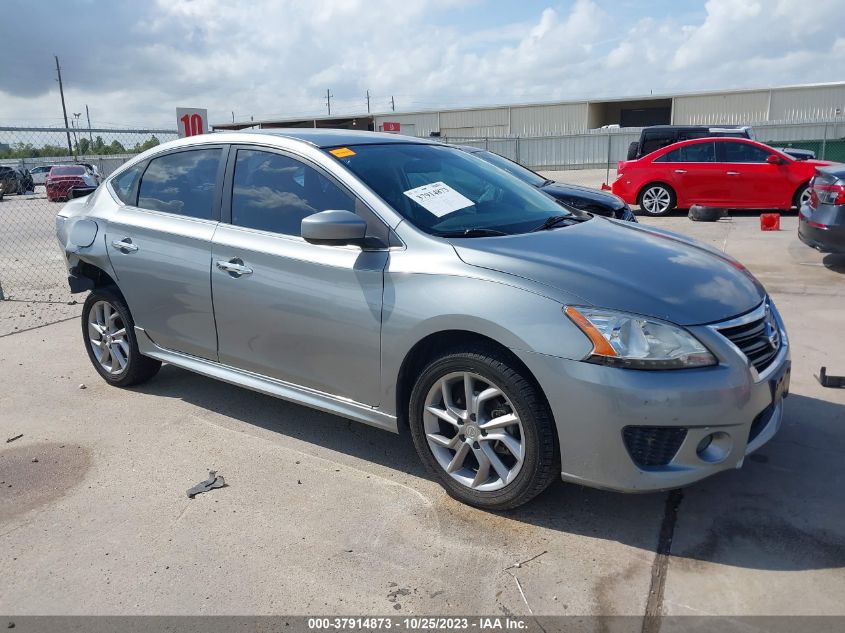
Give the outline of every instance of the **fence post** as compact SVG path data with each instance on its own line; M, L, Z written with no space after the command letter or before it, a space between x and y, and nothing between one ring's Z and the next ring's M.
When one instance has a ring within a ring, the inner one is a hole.
M485 137L485 150L489 150L489 137Z
M611 161L611 153L612 135L608 130L607 137L608 135L607 152L606 177L605 183L610 185L609 180L609 173Z
M521 164L520 159L520 137L518 136L516 137L515 148L515 159L517 163Z
M2 282L0 282L0 301L6 300L4 295L2 286Z
M825 159L827 134L828 126L826 122L824 125L823 139L822 141L821 154L820 158L823 160Z

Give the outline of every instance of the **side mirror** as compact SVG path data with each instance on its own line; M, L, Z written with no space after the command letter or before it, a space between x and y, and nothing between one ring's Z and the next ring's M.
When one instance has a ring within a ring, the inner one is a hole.
M301 223L301 235L309 243L325 245L363 245L366 234L367 224L361 217L349 211L343 210L328 210L313 214L303 219Z
M782 158L774 154L769 154L766 162L770 164L779 165L783 163L784 162Z

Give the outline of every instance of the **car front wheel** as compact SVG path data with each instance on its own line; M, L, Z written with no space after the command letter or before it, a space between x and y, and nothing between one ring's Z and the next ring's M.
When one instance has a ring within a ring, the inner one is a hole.
M662 216L666 215L675 207L676 201L675 193L667 186L658 183L649 185L642 190L639 196L638 205L647 215L654 216Z
M480 347L472 350L454 352L432 361L422 372L413 389L410 400L410 425L415 447L425 466L451 496L464 503L489 510L506 510L522 505L544 490L560 473L557 443L552 416L539 389L517 364L492 347Z
M82 332L86 349L93 366L104 380L114 386L127 387L147 381L158 372L162 362L141 355L138 349L132 316L120 293L111 288L99 288L91 292L84 303L82 317Z

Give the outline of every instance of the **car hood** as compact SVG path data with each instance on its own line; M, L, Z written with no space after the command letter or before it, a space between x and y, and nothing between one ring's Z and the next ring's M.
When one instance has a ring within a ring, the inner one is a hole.
M622 209L625 205L624 201L614 194L607 192L587 187L556 182L541 186L541 190L558 199L566 199L572 197L587 199L597 204L603 205L610 209L615 210Z
M597 218L582 223L551 230L512 236L451 240L459 257L467 264L516 276L548 286L594 306L651 316L682 325L693 325L720 321L750 311L766 296L763 287L741 264L716 250L679 235L640 225Z

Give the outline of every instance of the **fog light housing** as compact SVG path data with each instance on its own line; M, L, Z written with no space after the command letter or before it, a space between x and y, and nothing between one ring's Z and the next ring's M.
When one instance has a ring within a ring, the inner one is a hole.
M699 442L696 448L696 452L700 460L710 463L718 463L726 459L732 447L732 440L730 435L724 432L714 432L703 437Z

